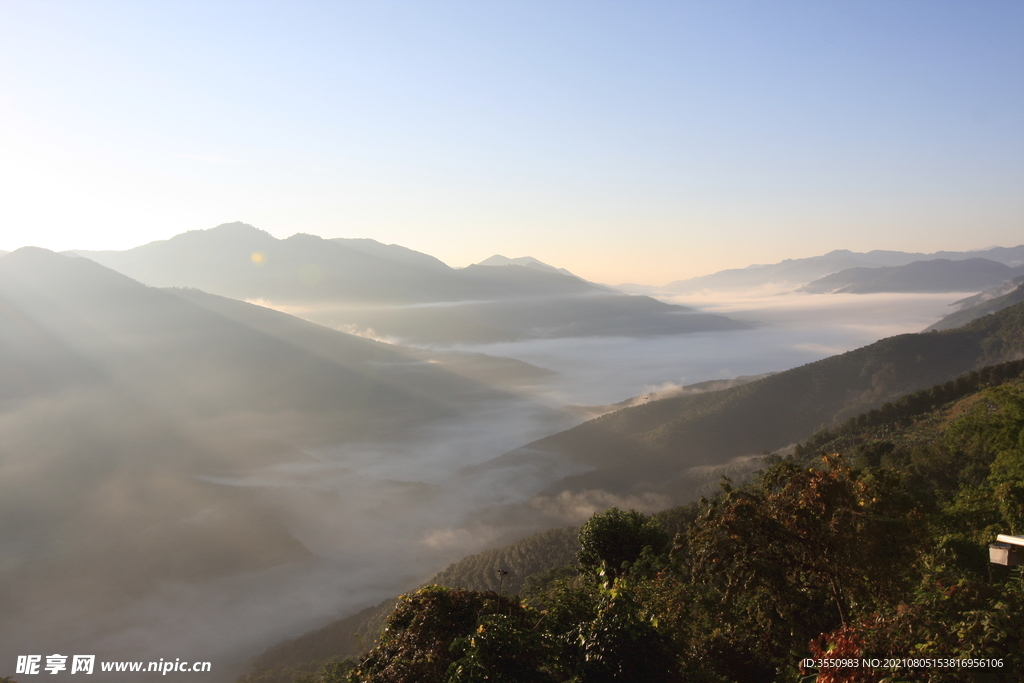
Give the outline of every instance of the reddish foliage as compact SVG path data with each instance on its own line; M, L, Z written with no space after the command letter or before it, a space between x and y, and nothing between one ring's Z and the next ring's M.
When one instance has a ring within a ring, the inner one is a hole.
M861 640L856 630L848 626L844 626L828 634L822 634L810 642L811 658L816 660L823 659L855 660L860 661L863 653ZM816 683L877 683L882 679L884 672L865 667L820 667ZM809 673L801 664L801 673L805 674Z

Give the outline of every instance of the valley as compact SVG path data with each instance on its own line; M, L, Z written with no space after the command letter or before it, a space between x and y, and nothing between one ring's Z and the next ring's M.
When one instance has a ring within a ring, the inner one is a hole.
M203 291L194 284L217 285L200 272L148 286L82 256L24 248L0 258L3 371L0 484L4 485L3 657L45 639L55 650L138 653L140 659L185 650L217 663L229 681L263 648L416 586L454 560L546 529L577 525L609 506L652 512L694 499L725 473L741 479L758 466L757 454L795 442L820 426L995 359L991 352L942 351L945 338L962 350L955 333L923 337L918 360L935 352L935 368L902 378L869 372L858 403L824 393L808 396L826 412L768 418L787 428L772 436L750 416L760 393L789 396L821 363L845 363L856 376L861 355L885 370L890 342L834 359L889 336L919 332L972 292L845 294L753 291L630 297L555 271L498 265L509 296L488 302L388 303L397 320L409 310L459 309L471 326L431 314L412 325L418 331L386 343L340 331L360 326L357 317L329 321L323 306L340 312L380 301L377 294L339 284L351 299L340 308L320 294L304 299L286 288L279 302L258 278L244 291L219 287L264 305ZM466 276L422 255L372 243L373 254L457 279ZM245 254L253 231L217 228L221 249ZM57 617L63 610L90 617L87 630ZM665 324L665 315L704 322L696 329ZM655 436L664 418L684 437ZM821 376L853 390L844 370ZM478 335L499 321L515 334ZM735 397L752 407L731 412ZM566 295L565 287L596 290Z

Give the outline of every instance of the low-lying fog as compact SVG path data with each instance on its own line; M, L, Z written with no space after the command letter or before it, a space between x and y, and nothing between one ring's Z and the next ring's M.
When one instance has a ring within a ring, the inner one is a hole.
M463 349L514 358L554 370L559 373L545 388L557 402L593 405L616 403L628 397L679 384L687 385L710 380L780 371L857 348L889 336L920 331L954 310L950 304L968 295L960 293L932 294L809 294L756 292L724 299L722 293L658 296L663 300L738 319L763 323L756 329L647 338L595 337L536 340L459 347Z
M616 403L634 395L702 381L783 370L873 342L891 334L919 331L949 312L948 305L964 295L791 295L703 301L691 296L676 302L764 324L752 330L635 339L617 338L554 339L464 347L474 351L517 358L558 372L514 397L480 404L466 414L438 421L412 435L305 451L308 460L221 476L211 473L204 481L254 491L259 504L277 518L315 557L257 572L214 580L166 582L145 598L101 614L65 611L74 605L42 605L5 628L4 660L19 654L51 654L58 647L77 648L67 654L108 653L122 659L184 659L213 661L213 673L204 680L234 680L247 660L263 648L411 588L459 557L540 529L582 522L592 511L613 504L654 508L663 500L621 500L598 494L545 500L528 519L512 512L543 486L572 472L543 459L519 469L464 469L581 421L566 405ZM60 625L61 637L47 643L47 624Z

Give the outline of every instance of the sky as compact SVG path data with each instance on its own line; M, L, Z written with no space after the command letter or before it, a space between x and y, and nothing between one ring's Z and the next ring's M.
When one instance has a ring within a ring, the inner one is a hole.
M1024 2L418 2L0 1L0 250L31 244L52 249L122 249L231 221L242 220L283 238L300 231L328 237L367 237L429 253L456 267L495 255L535 257L596 282L658 284L728 268L821 254L833 249L966 250L1024 243Z

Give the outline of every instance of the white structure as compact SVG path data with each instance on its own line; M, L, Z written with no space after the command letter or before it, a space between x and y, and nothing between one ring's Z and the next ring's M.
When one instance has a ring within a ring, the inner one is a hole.
M1016 566L1024 564L1024 536L1015 536L1003 534L997 536L996 543L989 545L989 555L991 563L1009 566Z

